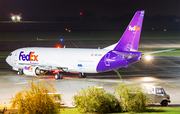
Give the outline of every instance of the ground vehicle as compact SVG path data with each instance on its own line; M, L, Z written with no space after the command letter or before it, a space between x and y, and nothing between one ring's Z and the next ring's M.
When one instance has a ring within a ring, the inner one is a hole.
M153 86L152 91L150 94L148 91L147 96L149 99L149 103L159 103L163 106L167 106L169 101L170 104L171 100L170 102L170 96L167 94L166 93L164 89L162 88L164 87L158 86Z

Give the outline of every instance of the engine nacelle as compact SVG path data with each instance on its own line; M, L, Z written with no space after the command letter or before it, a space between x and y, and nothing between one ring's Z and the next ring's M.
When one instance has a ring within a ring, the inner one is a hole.
M36 66L35 67L29 66L25 66L23 70L23 72L25 75L36 76L37 76L42 73L42 70L40 69Z

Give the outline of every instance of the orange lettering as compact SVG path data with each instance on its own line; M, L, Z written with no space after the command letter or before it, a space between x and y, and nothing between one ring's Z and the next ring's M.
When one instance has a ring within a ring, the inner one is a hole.
M30 61L33 61L32 57L34 56L31 54L34 54L34 52L31 52L30 57Z
M37 59L38 55L34 55L34 61L39 61Z

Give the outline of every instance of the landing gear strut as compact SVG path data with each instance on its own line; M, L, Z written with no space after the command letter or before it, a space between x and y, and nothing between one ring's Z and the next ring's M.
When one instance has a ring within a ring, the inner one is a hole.
M78 76L80 78L86 78L86 74L84 73L79 73Z
M56 80L61 79L63 79L63 74L61 74L57 73L59 74L55 74L55 78Z

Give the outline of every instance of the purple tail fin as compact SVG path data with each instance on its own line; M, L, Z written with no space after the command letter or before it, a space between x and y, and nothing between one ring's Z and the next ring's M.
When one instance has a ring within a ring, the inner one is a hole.
M122 36L120 40L117 44L113 50L122 51L136 51L138 50L138 46L141 32L142 22L143 24L144 11L137 11L133 18L128 26L126 30Z

